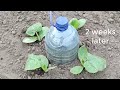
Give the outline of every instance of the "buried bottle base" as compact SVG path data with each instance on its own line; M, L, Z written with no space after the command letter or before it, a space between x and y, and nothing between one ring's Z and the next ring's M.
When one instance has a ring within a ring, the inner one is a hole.
M74 61L77 57L77 53L71 56L67 57L57 57L50 55L52 54L47 53L47 57L49 60L51 64L58 64L56 65L63 64L68 64Z

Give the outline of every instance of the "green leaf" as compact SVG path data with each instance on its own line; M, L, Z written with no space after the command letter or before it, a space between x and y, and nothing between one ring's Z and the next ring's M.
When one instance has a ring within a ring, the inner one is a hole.
M38 55L31 54L27 56L29 57L28 58L25 65L25 70L34 70L41 67L41 57Z
M78 22L80 23L78 28L80 28L84 26L86 22L86 19L80 19Z
M99 71L103 71L106 67L106 60L100 57L93 55L89 53L88 52L88 57L87 57L90 62L91 63L92 63L95 68Z
M78 51L78 57L82 65L83 65L86 60L87 62L87 53L88 53L87 49L84 45L80 47Z
M30 36L34 36L35 34L35 32L40 32L42 29L42 24L41 23L38 23L34 24L27 29L26 34Z
M80 24L77 18L72 18L69 23L76 29L78 29Z
M103 71L106 67L106 62L103 58L93 55L89 53L88 54L87 58L88 62L87 60L84 64L85 69L90 73L95 73L99 71Z
M91 62L88 61L87 60L84 64L85 69L90 73L94 73L98 72L98 71Z
M76 74L80 74L82 72L83 68L82 66L76 66L70 69L70 71L71 73Z
M22 42L25 43L32 43L36 41L37 39L37 37L25 37Z
M40 31L40 34L39 34L42 41L43 36L44 38L47 33L49 29L48 27L42 27L42 31Z
M40 54L41 62L41 67L46 73L48 70L48 64L49 64L48 60L45 56L41 55Z

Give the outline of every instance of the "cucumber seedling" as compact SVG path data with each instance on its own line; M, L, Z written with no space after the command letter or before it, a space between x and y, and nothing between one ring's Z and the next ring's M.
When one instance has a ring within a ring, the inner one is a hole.
M70 72L74 74L80 74L85 67L85 70L89 72L90 73L97 73L99 71L103 71L106 67L106 60L98 56L90 54L87 50L88 49L84 46L86 45L84 45L80 47L78 51L78 57L81 63L81 66L76 66L70 69Z
M86 21L86 19L80 19L78 20L77 18L73 18L69 21L70 25L71 25L77 30L85 25Z
M41 23L37 23L32 25L27 29L26 34L30 37L25 37L22 42L25 43L32 43L38 40L39 41L41 41L43 38L47 33L47 31L50 29L47 27L42 27L42 24Z
M35 70L39 68L40 68L45 72L49 71L50 70L55 68L57 66L49 67L48 69L49 64L48 59L43 55L38 55L30 54L29 53L28 58L25 65L25 71L30 70Z

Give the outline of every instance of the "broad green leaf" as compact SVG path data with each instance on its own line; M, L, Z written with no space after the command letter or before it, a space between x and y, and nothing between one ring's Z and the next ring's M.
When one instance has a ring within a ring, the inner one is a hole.
M88 59L90 63L92 63L95 68L99 71L103 71L106 67L106 60L100 57L93 55L89 53L88 54L87 60Z
M37 37L25 37L22 42L25 43L32 43L36 41L37 39Z
M80 24L77 18L72 18L69 23L76 29L78 29Z
M48 64L49 64L48 60L45 56L41 55L40 54L41 64L41 68L46 72L48 68Z
M87 53L88 53L87 49L84 45L80 47L78 51L78 57L82 65L83 65L86 60L87 62Z
M70 71L71 73L76 74L80 74L82 72L83 68L82 66L76 66L70 69Z
M86 19L80 19L78 22L80 23L78 28L80 28L84 26L86 22Z
M26 70L34 70L41 67L41 57L38 55L37 55L32 54L28 55L28 58L26 62L25 69Z
M88 61L87 60L84 64L85 69L90 73L94 73L98 72L98 71L92 63Z
M35 32L40 32L42 29L42 24L41 23L38 23L34 24L27 29L26 34L32 36L36 35L35 34Z
M87 60L84 64L83 66L84 66L86 70L90 73L95 73L99 71L103 71L106 67L106 62L103 58L93 55L89 53L88 52Z
M39 36L40 34L41 41L42 39L47 33L49 29L48 27L42 27L42 31L41 29Z

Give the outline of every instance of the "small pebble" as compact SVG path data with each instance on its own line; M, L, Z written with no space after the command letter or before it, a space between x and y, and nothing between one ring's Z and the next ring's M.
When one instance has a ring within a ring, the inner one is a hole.
M113 50L109 47L108 50L109 51Z
M4 19L3 24L6 24L8 22L5 20Z
M113 18L114 16L114 14L110 14L110 17Z
M7 44L10 44L10 41L7 41Z
M100 23L96 20L94 20L94 23L96 24Z
M18 57L17 62L17 63L21 63L20 59Z
M0 45L1 44L4 42L0 41Z
M49 67L51 67L51 64L49 64Z
M28 75L28 79L31 79L30 75L29 77Z
M14 62L10 62L9 65L12 65L13 63Z
M27 17L26 20L29 21L32 19L29 17Z
M18 13L21 13L21 11L18 11Z
M23 56L21 56L20 55L19 60L21 60L25 57Z
M21 32L24 33L26 32L26 29L24 27Z
M37 15L37 12L32 13L35 15Z
M17 20L15 21L19 21L20 16L17 16Z
M114 21L114 19L110 18L109 17L108 22L110 22L110 23Z
M83 77L80 79L85 79Z
M35 51L35 47L34 48L33 46L32 51Z
M14 31L12 31L12 34L15 35L17 33Z
M47 18L44 16L41 18L44 20Z
M34 75L36 73L32 72L31 71L31 75Z
M113 55L111 54L109 55L110 59Z
M86 17L87 15L88 14L83 14L83 17Z
M29 53L31 49L29 47L28 51Z
M23 19L19 19L20 23Z

